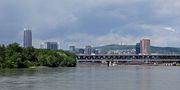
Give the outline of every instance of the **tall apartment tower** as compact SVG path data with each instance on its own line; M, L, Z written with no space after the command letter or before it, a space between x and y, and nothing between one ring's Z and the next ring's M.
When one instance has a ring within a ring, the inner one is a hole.
M142 55L146 55L151 54L151 50L150 41L149 39L142 39L140 42L140 50Z
M30 47L32 47L32 32L29 28L25 28L24 31L24 46L25 48Z

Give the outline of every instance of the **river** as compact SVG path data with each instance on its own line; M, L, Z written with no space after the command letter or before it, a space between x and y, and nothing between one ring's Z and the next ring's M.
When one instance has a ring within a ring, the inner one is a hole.
M180 90L180 67L168 66L170 67L162 66L124 66L126 65L112 67L108 67L104 65L78 65L77 67L73 67L63 68L62 67L56 68L40 68L26 69L22 69L0 70L0 90Z

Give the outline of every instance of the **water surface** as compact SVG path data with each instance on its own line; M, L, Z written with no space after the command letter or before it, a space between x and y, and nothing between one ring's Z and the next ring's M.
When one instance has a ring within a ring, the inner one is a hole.
M180 67L176 67L154 66L119 66L111 67L95 65L80 65L76 67L64 68L47 68L25 69L18 69L4 70L0 70L0 90L180 90Z

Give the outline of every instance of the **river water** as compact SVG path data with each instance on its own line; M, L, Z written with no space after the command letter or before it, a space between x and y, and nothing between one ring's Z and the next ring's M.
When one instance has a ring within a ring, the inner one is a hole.
M18 69L4 70L0 70L0 90L180 90L180 67L176 67L170 66L171 67L159 66L121 66L109 67L101 65L78 65L77 67L61 68L46 68L24 69Z

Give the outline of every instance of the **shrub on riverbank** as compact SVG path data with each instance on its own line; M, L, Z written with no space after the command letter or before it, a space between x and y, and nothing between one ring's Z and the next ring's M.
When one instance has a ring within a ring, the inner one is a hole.
M66 52L62 50L54 50L40 49L36 49L32 47L27 48L23 48L18 45L20 44L14 43L7 46L1 45L0 46L0 68L28 68L34 66L41 66L56 67L60 66L65 67L72 67L76 66L76 56L74 54L67 52Z

